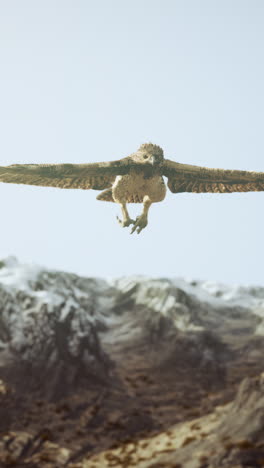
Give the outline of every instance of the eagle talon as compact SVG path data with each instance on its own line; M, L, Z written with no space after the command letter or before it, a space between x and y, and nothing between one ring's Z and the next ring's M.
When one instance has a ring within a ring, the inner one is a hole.
M148 223L147 218L147 216L143 215L136 217L136 221L132 229L130 234L134 233L136 231L138 235L145 227L146 227Z
M130 218L125 219L127 220L121 220L117 215L116 218L118 222L121 226L122 227L127 227L131 225L131 224L135 224L136 221Z

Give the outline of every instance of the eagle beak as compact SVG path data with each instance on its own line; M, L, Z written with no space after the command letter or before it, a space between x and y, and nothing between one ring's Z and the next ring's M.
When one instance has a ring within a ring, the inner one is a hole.
M149 163L153 165L155 164L156 160L157 159L153 156L152 155L149 159Z

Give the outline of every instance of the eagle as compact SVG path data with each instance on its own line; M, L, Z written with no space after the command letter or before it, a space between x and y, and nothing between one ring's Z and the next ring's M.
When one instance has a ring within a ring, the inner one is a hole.
M223 193L257 191L264 191L264 173L260 172L233 170L215 169L179 163L165 158L161 147L151 143L143 143L137 151L128 156L121 159L112 161L82 164L16 164L8 166L0 166L0 182L71 189L97 190L101 193L97 196L98 200L113 202L120 205L123 219L117 218L119 223L123 228L132 225L131 234L135 232L139 233L148 225L148 212L152 203L160 202L164 200L166 193L166 187L163 177L166 177L169 190L173 193ZM127 203L143 203L143 212L134 220L130 218L127 207Z

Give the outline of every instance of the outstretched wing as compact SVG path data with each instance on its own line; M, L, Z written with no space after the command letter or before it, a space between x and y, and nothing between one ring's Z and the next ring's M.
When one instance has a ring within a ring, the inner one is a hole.
M87 189L102 190L111 187L114 181L116 176L128 173L131 162L128 157L123 159L109 162L103 162L88 164L25 164L27 165L20 164L8 166L0 166L0 182L31 185L69 189Z
M163 173L168 179L168 188L174 193L188 192L199 193L225 193L236 192L259 191L264 191L264 173L262 172L241 171L235 170L213 169L197 166L182 164L169 160L164 160Z

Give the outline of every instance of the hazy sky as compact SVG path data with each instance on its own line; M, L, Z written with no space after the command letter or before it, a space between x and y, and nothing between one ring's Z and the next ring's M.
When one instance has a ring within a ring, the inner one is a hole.
M0 0L0 147L0 165L19 163L94 162L121 158L136 150L141 143L150 141L163 147L166 157L185 163L214 167L264 171L264 2L260 0L87 0ZM129 230L120 228L115 218L119 211L118 205L96 201L96 191L67 190L0 184L1 216L0 256L15 255L21 260L91 276L116 276L135 273L157 276L178 276L238 283L263 284L263 269L264 193L222 194L168 194L165 201L150 208L149 225L140 235L130 235ZM141 205L132 205L132 214L141 210Z

